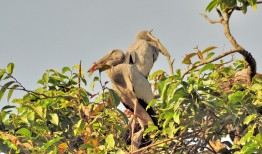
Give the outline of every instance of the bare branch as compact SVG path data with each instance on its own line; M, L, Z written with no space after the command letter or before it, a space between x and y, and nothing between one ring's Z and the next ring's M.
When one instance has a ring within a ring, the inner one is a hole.
M232 53L232 57L229 61L222 63L216 64L214 65L221 66L222 66L230 63L234 61L235 59L233 54ZM195 70L195 72L199 71L201 68L199 68Z
M218 8L217 11L220 17L221 24L223 25L224 29L224 34L232 46L237 50L239 50L238 52L243 56L248 63L250 67L250 82L255 75L256 73L256 62L255 60L250 53L240 46L232 35L230 31L229 22L229 20L234 10L235 9L227 10L229 11L224 11L222 15L221 11ZM211 21L206 15L202 15L211 23L212 23L212 19ZM196 68L194 65L192 68ZM260 0L259 3L261 2L262 4L262 1ZM221 20L222 16L224 18Z
M223 14L226 16L225 20L223 20L222 24L224 28L224 34L231 44L235 49L243 49L236 41L234 37L232 35L230 31L229 25L229 21L230 15L226 13Z
M80 104L81 101L81 59L80 62L79 67L78 80L78 100Z
M216 57L213 58L206 61L203 61L195 65L193 65L186 70L182 75L182 80L187 73L188 75L188 72L196 68L212 62L213 62L222 58L233 53L241 53L244 51L241 49L237 49L239 50L231 50L221 54Z
M199 14L202 16L211 24L223 23L222 22L221 18L220 20L212 20L205 14Z
M156 146L161 144L164 143L172 141L176 141L179 142L179 140L175 138L170 138L172 139L167 139L160 142L159 142L152 144L151 144L148 146L141 148L138 150L131 152L131 154L143 151Z

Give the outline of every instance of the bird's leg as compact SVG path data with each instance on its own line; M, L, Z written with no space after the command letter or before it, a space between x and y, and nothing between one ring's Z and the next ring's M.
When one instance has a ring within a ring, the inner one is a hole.
M138 149L139 145L137 145L138 143L134 140L136 140L139 138L135 139L134 133L135 125L136 121L135 123L137 108L137 103L138 103L136 99L134 102L133 100L134 104L134 117L132 121L132 131L131 146L131 152L132 152ZM141 142L141 139L140 140Z
M147 124L148 123L143 120L141 120L138 116L137 119L138 117L138 122L141 127L141 129L137 132L135 133L134 131L136 122L135 118L136 119L137 108L138 102L136 99L134 102L134 114L132 124L132 134L131 149L132 151L131 152L138 150L140 145L141 145L141 143L143 135L145 128L145 127Z

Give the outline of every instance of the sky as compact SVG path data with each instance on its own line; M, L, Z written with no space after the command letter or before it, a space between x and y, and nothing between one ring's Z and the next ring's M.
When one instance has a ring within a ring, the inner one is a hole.
M158 0L134 0L130 1L118 0L110 0L105 1L99 0L44 0L40 1L32 0L0 0L0 68L5 68L9 62L15 63L14 76L27 88L32 90L38 87L37 81L47 69L53 68L60 71L64 66L72 67L81 60L83 68L87 70L95 61L99 59L109 51L116 48L121 49L125 51L134 40L136 33L142 30L153 30L152 34L157 37L168 50L173 58L175 58L174 69L185 69L186 65L181 65L182 58L187 54L194 51L193 48L197 46L201 49L211 46L215 46L220 47L214 51L218 54L233 48L224 37L222 25L210 25L200 14L205 12L205 8L210 0L189 0L185 1L169 0L162 1ZM230 25L231 27L231 32L235 37L240 45L252 53L257 62L258 72L262 73L262 54L261 50L262 26L262 7L260 5L255 12L250 8L245 16L240 12L233 14ZM160 55L151 72L161 69L168 71L168 65L164 56ZM218 16L214 13L207 14L215 20ZM0 107L8 103L4 98L0 103ZM14 97L20 97L25 93L16 92ZM88 84L90 84L92 78L87 78ZM108 80L106 76L102 80Z

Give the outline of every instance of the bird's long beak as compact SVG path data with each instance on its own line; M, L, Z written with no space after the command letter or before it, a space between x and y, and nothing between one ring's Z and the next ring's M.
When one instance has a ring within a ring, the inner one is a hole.
M91 76L94 71L99 70L100 72L104 71L109 68L111 67L105 64L110 60L110 55L112 54L108 54L106 55L96 62L94 62L94 63L91 67L87 72L89 73L89 76Z
M154 42L156 42L161 51L162 54L169 58L170 58L170 55L166 48L165 48L159 40L160 39L158 39L151 34L151 30L152 31L151 29L147 34Z

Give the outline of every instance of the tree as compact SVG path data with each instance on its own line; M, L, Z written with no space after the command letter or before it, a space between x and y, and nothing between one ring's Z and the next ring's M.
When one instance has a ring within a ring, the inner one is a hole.
M149 79L152 85L156 98L149 104L159 112L158 120L161 130L154 126L147 128L145 132L151 139L151 144L132 153L140 152L193 153L262 153L262 147L262 106L262 78L260 74L256 74L256 65L252 55L239 45L230 32L229 21L233 11L241 11L245 14L249 5L255 10L260 1L252 0L212 0L205 10L209 12L216 9L220 20L212 20L203 14L204 18L211 23L223 24L225 35L234 48L234 49L215 56L216 46L211 46L201 50L197 47L195 52L187 54L182 63L189 67L183 73L180 68L173 72L172 62L168 56L171 75L163 70L159 70L150 75ZM40 86L34 90L28 90L12 75L15 64L9 63L6 68L0 70L0 100L6 92L9 101L14 90L20 90L27 93L21 98L13 99L14 106L8 105L2 108L0 116L0 151L7 153L106 153L124 153L130 151L130 145L126 144L128 119L124 113L116 107L121 102L115 92L109 88L106 82L101 81L100 76L94 77L90 87L94 88L97 84L103 88L100 94L90 94L81 86L87 84L81 63L72 68L64 67L60 72L52 69L46 71L38 82ZM233 53L239 53L243 55L245 60L235 60L233 55L229 62L221 59Z

